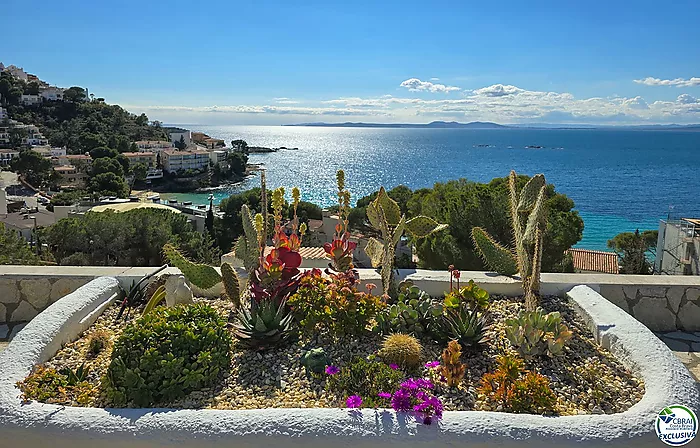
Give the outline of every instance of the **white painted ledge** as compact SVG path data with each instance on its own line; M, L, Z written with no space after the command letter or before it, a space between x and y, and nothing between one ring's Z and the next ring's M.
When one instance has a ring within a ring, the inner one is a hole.
M698 411L700 404L697 388L686 369L653 334L630 316L585 286L576 287L569 294L578 310L594 331L598 340L646 381L647 390L642 400L626 412L618 414L553 417L487 412L447 412L439 423L427 427L410 418L386 410L305 409L213 410L133 409L76 408L36 403L21 404L15 383L24 378L33 366L49 358L63 342L72 339L94 319L97 310L109 301L118 281L112 278L99 278L53 305L34 319L10 344L0 356L0 438L3 447L33 447L51 444L52 448L65 448L217 447L235 448L272 447L421 447L447 446L476 448L495 447L621 447L648 448L661 446L652 427L656 413L667 404L682 403Z

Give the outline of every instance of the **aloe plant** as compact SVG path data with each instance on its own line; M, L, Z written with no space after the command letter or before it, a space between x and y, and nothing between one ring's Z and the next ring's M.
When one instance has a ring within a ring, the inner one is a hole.
M292 335L292 313L286 310L286 304L283 302L278 305L272 300L264 300L256 304L249 310L245 307L240 310L233 334L244 347L257 350L261 350L286 343Z
M396 248L402 235L406 232L417 238L423 238L433 233L447 228L447 224L440 224L431 218L422 215L407 219L401 212L399 205L389 197L385 189L381 187L375 200L367 206L367 216L371 226L380 232L382 241L374 238L370 238L365 250L371 261L373 267L381 266L381 274L384 293L396 298L397 289L394 277L394 261Z
M514 237L515 252L500 244L481 227L472 227L472 238L476 248L490 268L503 275L512 275L519 272L525 294L526 308L530 311L534 311L538 305L543 244L543 237L547 223L547 212L545 204L546 196L546 181L544 175L538 174L532 177L518 194L516 186L517 176L515 171L511 171L509 177L509 191L511 224Z
M571 338L572 333L561 321L560 313L556 312L546 313L539 307L538 310L521 312L517 318L506 319L506 336L513 346L518 349L523 356L528 357L547 354L551 356L561 355L566 342Z

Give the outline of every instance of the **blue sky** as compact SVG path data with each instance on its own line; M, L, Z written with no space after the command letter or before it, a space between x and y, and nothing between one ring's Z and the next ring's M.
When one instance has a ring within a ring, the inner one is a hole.
M0 62L21 66L45 80L61 86L80 85L110 101L166 122L210 124L272 124L319 121L426 122L434 120L517 122L606 123L700 123L700 2L696 1L571 1L451 1L345 1L341 2L237 1L182 2L174 1L42 1L4 0L1 12Z

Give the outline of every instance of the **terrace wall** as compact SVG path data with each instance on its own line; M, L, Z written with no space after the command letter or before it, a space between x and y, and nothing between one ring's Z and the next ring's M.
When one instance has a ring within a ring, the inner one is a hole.
M562 295L577 285L587 285L640 321L653 331L700 331L700 276L657 276L594 274L585 273L577 274L544 273L542 277L541 288L543 294ZM132 282L156 269L149 267L76 267L0 266L0 324L27 322L52 303L98 276L112 276L118 278L123 288L128 289ZM472 279L492 294L515 296L522 294L519 280L486 272L462 271L461 282ZM399 270L399 280L408 279L431 295L438 296L444 293L449 281L449 273L442 271L414 270ZM380 275L373 269L359 269L361 284L372 283L381 286ZM172 268L164 272L174 273L179 271Z

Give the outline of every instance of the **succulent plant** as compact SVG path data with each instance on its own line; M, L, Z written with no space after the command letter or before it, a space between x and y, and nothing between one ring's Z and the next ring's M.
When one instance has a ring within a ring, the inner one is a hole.
M453 290L447 293L445 296L444 302L445 308L458 308L463 302L471 309L480 309L482 310L488 307L489 301L489 293L485 290L481 288L471 279L468 284L458 289Z
M202 264L192 262L179 252L176 247L168 243L163 247L163 251L168 261L171 265L180 269L190 283L204 290L209 289L221 282L221 277L214 267Z
M520 313L517 318L506 319L506 336L513 346L518 349L522 356L528 357L547 354L553 356L560 355L566 343L571 337L572 333L561 321L561 315L557 312L546 313L540 308L534 311L525 311Z
M261 247L260 242L260 235L256 227L254 218L248 206L244 203L241 208L241 216L244 233L236 241L234 248L235 256L242 261L248 274L258 267L260 256Z
M234 335L242 346L257 350L263 350L270 347L281 345L289 341L293 333L292 324L292 314L287 311L285 303L275 304L273 300L266 299L253 304L252 309L242 308L239 313L238 319L234 326Z
M442 362L438 369L438 373L444 377L448 386L453 387L458 386L465 376L467 366L460 361L462 352L460 344L455 340L451 340L443 351L442 356Z
M419 367L423 358L423 349L421 344L415 337L406 334L396 333L386 337L377 355L387 364L395 364L410 369L415 369Z
M367 206L367 216L371 226L381 233L382 241L370 237L365 251L371 261L373 267L381 266L381 274L384 293L393 297L397 297L397 290L394 278L394 268L395 252L402 235L406 232L417 238L423 238L435 232L445 229L447 225L438 223L431 218L421 215L407 220L401 212L399 205L389 197L385 189L381 187L375 200Z
M441 334L443 340L456 340L464 347L475 347L489 340L485 333L489 327L487 324L488 319L486 314L476 309L469 308L466 303L462 303L459 307L448 309L444 315Z
M396 302L375 317L376 325L374 331L384 334L395 333L411 334L419 338L429 334L442 317L443 308L439 301L435 301L426 293L415 286L411 286L400 293Z
M230 263L221 263L221 274L226 294L230 300L234 303L237 308L241 306L241 293L240 280L236 271Z
M513 275L519 271L525 293L526 307L530 312L537 308L538 302L543 244L543 237L547 224L547 213L545 205L546 195L546 181L544 175L538 174L532 177L518 194L516 186L517 176L515 171L511 171L509 178L510 208L511 224L514 236L515 252L499 244L481 227L472 227L472 239L477 249L490 268L503 275Z
M325 367L331 364L331 361L321 346L307 351L301 358L301 363L305 368L308 373L322 374L325 370Z

